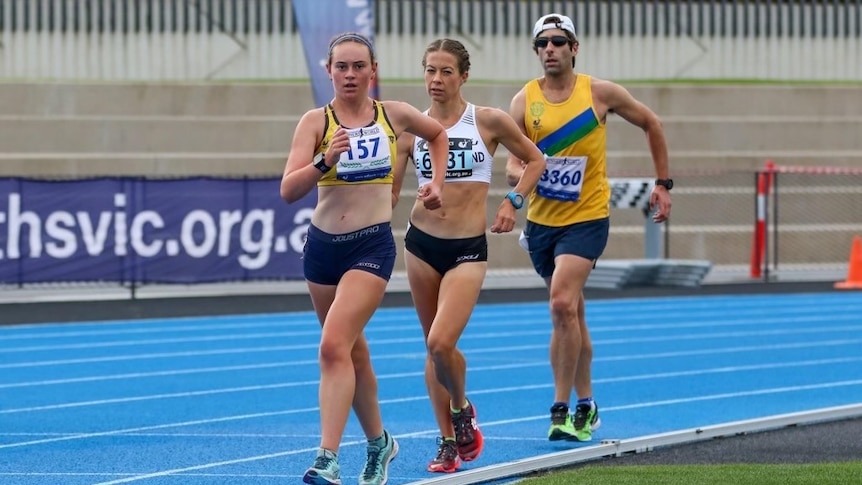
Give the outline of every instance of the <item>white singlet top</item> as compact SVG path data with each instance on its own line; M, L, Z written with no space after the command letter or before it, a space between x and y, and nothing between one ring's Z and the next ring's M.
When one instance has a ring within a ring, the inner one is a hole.
M446 182L482 182L490 184L491 178L493 157L489 152L480 135L476 122L475 106L469 102L459 121L454 125L446 130L449 140L449 150L446 177ZM413 146L413 156L419 187L431 181L432 167L427 141L416 136Z

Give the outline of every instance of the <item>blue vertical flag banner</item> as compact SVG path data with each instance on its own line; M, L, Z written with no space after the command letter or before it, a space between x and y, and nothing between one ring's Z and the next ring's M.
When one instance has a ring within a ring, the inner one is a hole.
M331 81L326 71L326 66L328 59L328 48L330 40L337 35L344 32L356 32L368 37L374 44L374 25L373 0L294 0L292 3L294 14L299 30L311 83L315 105L319 107L329 103L334 94ZM372 81L371 96L379 100L379 87L376 78Z

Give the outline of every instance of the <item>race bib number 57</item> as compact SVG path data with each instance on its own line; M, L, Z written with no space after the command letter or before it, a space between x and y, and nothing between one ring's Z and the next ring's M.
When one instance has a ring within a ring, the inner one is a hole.
M349 130L350 147L348 151L342 153L336 167L337 178L349 182L355 182L385 177L391 170L391 154L386 135L382 131L379 126L375 126Z
M540 179L537 189L537 194L543 197L556 200L573 202L578 200L582 189L584 173L586 169L587 156L579 157L546 157L546 169Z

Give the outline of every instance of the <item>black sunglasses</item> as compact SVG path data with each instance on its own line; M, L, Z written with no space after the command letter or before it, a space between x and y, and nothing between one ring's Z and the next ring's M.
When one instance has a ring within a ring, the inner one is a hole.
M533 43L534 47L538 49L543 49L547 47L549 43L550 43L557 47L561 47L569 43L569 39L564 36L553 36L549 38L545 37L536 38Z

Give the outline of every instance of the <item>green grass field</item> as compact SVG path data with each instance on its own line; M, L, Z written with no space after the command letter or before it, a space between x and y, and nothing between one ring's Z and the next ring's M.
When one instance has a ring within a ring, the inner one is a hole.
M526 485L704 485L738 484L753 485L846 485L862 484L862 461L852 462L820 464L764 465L737 464L733 465L715 465L595 466L587 465L574 470L551 473L526 479L518 483Z

